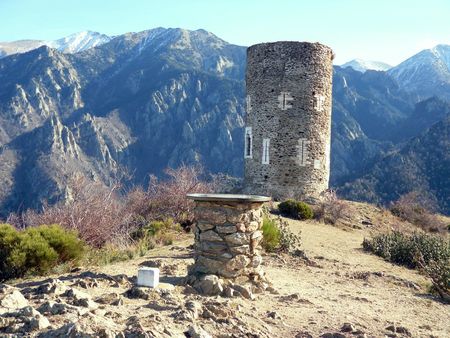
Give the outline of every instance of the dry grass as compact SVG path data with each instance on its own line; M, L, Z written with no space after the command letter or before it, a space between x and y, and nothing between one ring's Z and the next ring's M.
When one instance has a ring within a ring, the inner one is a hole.
M324 222L328 224L332 224L334 225L340 220L347 216L351 213L351 208L349 204L345 201L338 198L334 190L328 190L323 193L322 199L318 206L314 209L315 218Z
M438 232L443 233L448 231L448 224L442 221L440 217L435 213L436 209L436 203L428 198L425 194L415 191L414 191L402 196L390 206L390 211L396 216L402 219L418 226L424 230L430 232Z
M70 193L69 198L65 201L52 206L46 205L41 212L30 210L21 215L22 226L37 226L43 224L59 224L67 229L76 230L84 241L94 247L100 247L109 242L127 242L129 230L129 221L131 218L131 213L127 210L122 202L119 193L121 187L119 182L114 183L108 188L100 183L89 181L84 177L80 176L72 179L68 185Z
M133 244L132 233L156 220L163 221L170 217L174 222L188 227L193 221L192 209L195 203L185 197L187 193L211 192L215 185L202 179L204 170L198 166L191 167L182 166L176 170L170 168L165 171L167 178L163 180L151 176L148 188L137 187L124 194L119 180L106 187L98 182L93 182L81 176L75 177L68 183L69 196L66 200L54 205L45 205L41 211L29 210L21 214L11 214L7 222L19 228L47 224L59 224L65 228L77 231L82 239L92 247L99 248L109 244L121 247ZM159 233L161 243L172 243L172 235Z
M154 220L163 220L171 217L175 222L180 224L184 227L190 226L193 222L194 217L192 210L194 206L194 202L186 198L186 194L191 193L205 193L212 192L215 187L215 183L202 180L203 168L199 166L182 166L177 169L166 169L167 180L161 180L151 175L150 182L147 191L139 187L130 192L128 196L127 209L131 210L135 217L135 221L139 223Z

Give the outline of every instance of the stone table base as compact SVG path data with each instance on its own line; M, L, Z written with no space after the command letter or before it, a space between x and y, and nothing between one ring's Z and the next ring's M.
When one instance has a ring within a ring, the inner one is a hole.
M250 299L252 292L262 292L268 285L261 266L261 242L263 238L262 229L263 218L262 207L264 202L271 199L267 197L242 195L207 195L193 194L188 196L196 201L194 212L196 219L196 223L193 229L195 236L195 262L189 272L188 283L194 287L200 293L209 295L222 294L227 296L240 295Z

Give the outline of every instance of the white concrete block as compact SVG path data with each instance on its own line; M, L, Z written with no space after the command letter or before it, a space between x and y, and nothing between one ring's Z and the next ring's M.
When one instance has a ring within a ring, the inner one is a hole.
M138 277L137 282L138 286L143 286L155 288L159 283L159 269L157 268L145 267L141 267L138 271Z

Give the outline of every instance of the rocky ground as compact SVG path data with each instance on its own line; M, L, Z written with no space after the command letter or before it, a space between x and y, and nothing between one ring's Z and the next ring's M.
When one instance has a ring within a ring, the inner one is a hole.
M290 230L301 234L305 257L273 254L264 255L263 267L274 286L263 294L248 294L247 298L241 297L224 298L199 296L191 287L184 285L187 268L193 262L192 235L168 247L154 249L146 257L97 268L81 269L68 274L18 281L8 284L0 284L0 337L38 336L43 337L272 337L450 337L450 308L427 293L428 281L415 271L390 264L361 250L362 238L393 227L408 227L389 214L368 205L354 203L350 217L335 226L314 222L289 221ZM162 284L156 289L135 287L138 266L160 267Z

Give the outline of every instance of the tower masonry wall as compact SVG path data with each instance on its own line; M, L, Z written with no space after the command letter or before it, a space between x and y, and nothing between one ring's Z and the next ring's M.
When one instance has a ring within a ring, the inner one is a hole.
M245 164L244 191L254 194L266 194L278 199L293 197L305 200L316 200L324 190L328 188L330 169L330 141L331 125L333 53L329 47L318 43L294 42L260 43L248 48L246 80L247 95L246 100L247 107L245 137Z

